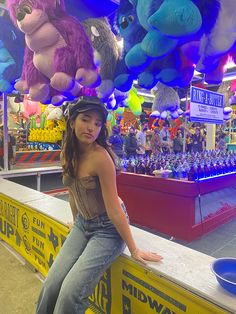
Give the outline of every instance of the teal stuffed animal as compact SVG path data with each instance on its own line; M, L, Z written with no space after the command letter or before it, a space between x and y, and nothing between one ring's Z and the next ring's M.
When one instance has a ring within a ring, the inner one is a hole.
M194 68L193 63L186 60L179 49L176 48L168 54L163 57L156 60L145 54L141 47L141 43L147 34L148 32L140 23L137 15L137 11L135 6L131 4L130 0L121 0L116 16L116 29L118 33L124 40L124 44L123 53L117 65L114 85L118 90L127 92L131 89L133 80L137 80L139 85L144 88L149 89L153 88L157 83L159 81L170 86L187 86L193 74Z
M23 60L24 50L24 42L23 35L16 28L12 23L6 10L0 8L0 26L1 24L0 31L0 93L4 92L5 93L10 93L14 88L15 79L19 78L21 73Z
M10 70L11 71L15 68L16 64L15 61L9 52L6 48L2 40L0 40L0 92L11 92L13 88L12 84L6 78L6 72Z
M142 64L142 60L137 58L135 63L134 58L137 54L137 50L141 49L146 55L152 58L160 58L168 54L173 51L183 38L195 34L200 30L202 23L202 19L201 14L197 6L193 2L192 0L129 0L136 8L137 15L140 23L147 32L147 33L141 43L133 47L126 56L126 63L129 69L139 69Z

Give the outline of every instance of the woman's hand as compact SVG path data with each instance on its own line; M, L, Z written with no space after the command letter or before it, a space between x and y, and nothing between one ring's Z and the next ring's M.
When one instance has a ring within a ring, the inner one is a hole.
M67 222L66 224L69 229L69 232L71 230L74 224L74 222Z
M158 262L162 260L164 258L156 253L152 252L143 251L137 248L135 251L131 252L131 256L136 260L140 262L145 265L148 263L145 261L153 261Z

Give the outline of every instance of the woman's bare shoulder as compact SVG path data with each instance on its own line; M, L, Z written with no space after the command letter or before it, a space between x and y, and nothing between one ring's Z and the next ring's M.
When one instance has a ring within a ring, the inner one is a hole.
M96 159L97 162L108 159L110 159L110 155L109 154L105 148L99 145L97 145L97 146L94 150L93 154L93 158Z

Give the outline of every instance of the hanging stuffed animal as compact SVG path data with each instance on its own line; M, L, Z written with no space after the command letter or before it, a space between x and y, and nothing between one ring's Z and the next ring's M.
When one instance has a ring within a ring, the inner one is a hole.
M4 92L9 93L14 89L15 80L19 78L21 73L23 61L24 49L24 39L23 35L12 23L8 14L6 10L0 8L0 26L1 24L0 31L0 92Z
M136 11L135 6L131 4L129 0L121 0L116 15L115 22L115 26L117 33L124 39L124 44L122 54L117 64L115 75L115 79L114 84L117 89L123 92L127 92L132 88L133 80L137 78L137 73L129 69L126 64L125 59L128 52L138 43L142 41L146 34L146 31L139 23ZM145 60L142 60L145 68L150 63L147 57L145 57ZM137 56L137 58L141 58L141 56Z
M117 11L115 22L115 27L117 32L124 40L124 44L123 53L117 65L115 83L116 88L122 91L129 91L132 85L133 80L137 79L139 86L148 89L153 88L157 83L159 81L169 86L177 86L184 87L188 85L194 73L194 66L193 62L187 59L179 48L175 49L167 55L155 60L151 57L144 54L140 44L148 32L140 23L137 15L137 11L135 5L130 3L132 1L126 0L121 0L120 5ZM136 52L129 59L130 51ZM136 68L136 61L140 65Z
M64 0L36 0L32 1L8 0L7 4L12 20L25 35L26 45L23 70L20 81L15 84L16 89L23 93L29 93L31 99L45 103L61 104L64 100L76 98L80 93L81 86L98 86L100 82L93 59L93 51L90 43L85 31L79 21L67 14L65 9Z
M197 65L197 70L203 73L208 72L211 68L215 69L218 65L222 59L220 58L225 54L229 53L236 43L236 29L235 6L235 0L217 0L215 4L216 7L219 6L219 10L217 17L208 32L203 35L200 42L200 59Z
M167 119L168 112L170 112L172 118L174 119L178 118L180 114L179 109L180 100L178 94L174 89L163 84L159 82L156 86L152 91L152 92L155 96L152 107L152 112L151 117L156 118L159 116L163 119Z
M98 66L100 70L99 73L101 77L101 85L97 89L97 96L103 100L107 100L114 90L114 75L116 66L119 56L119 49L116 38L112 31L109 23L107 18L92 18L84 21L83 24L89 38L90 38L92 46L95 52L95 62Z
M192 0L166 0L162 1L150 0L151 1L143 0L129 0L136 8L137 15L140 23L147 33L143 39L129 51L126 57L126 63L129 69L137 70L144 66L145 58L160 58L168 54L175 49L180 42L179 40L190 36L197 33L200 29L202 24L202 18L199 10ZM143 54L142 58L138 57Z

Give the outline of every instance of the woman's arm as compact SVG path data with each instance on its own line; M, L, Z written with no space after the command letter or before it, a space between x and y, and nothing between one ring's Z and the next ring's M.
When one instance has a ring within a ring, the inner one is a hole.
M122 238L126 244L133 258L145 264L145 260L154 261L159 261L163 258L161 256L155 253L147 252L141 250L137 247L132 235L129 223L123 210L120 204L119 198L117 193L116 178L116 174L114 164L106 150L99 152L95 159L95 167L101 186L104 201L108 216L112 222L115 226Z

